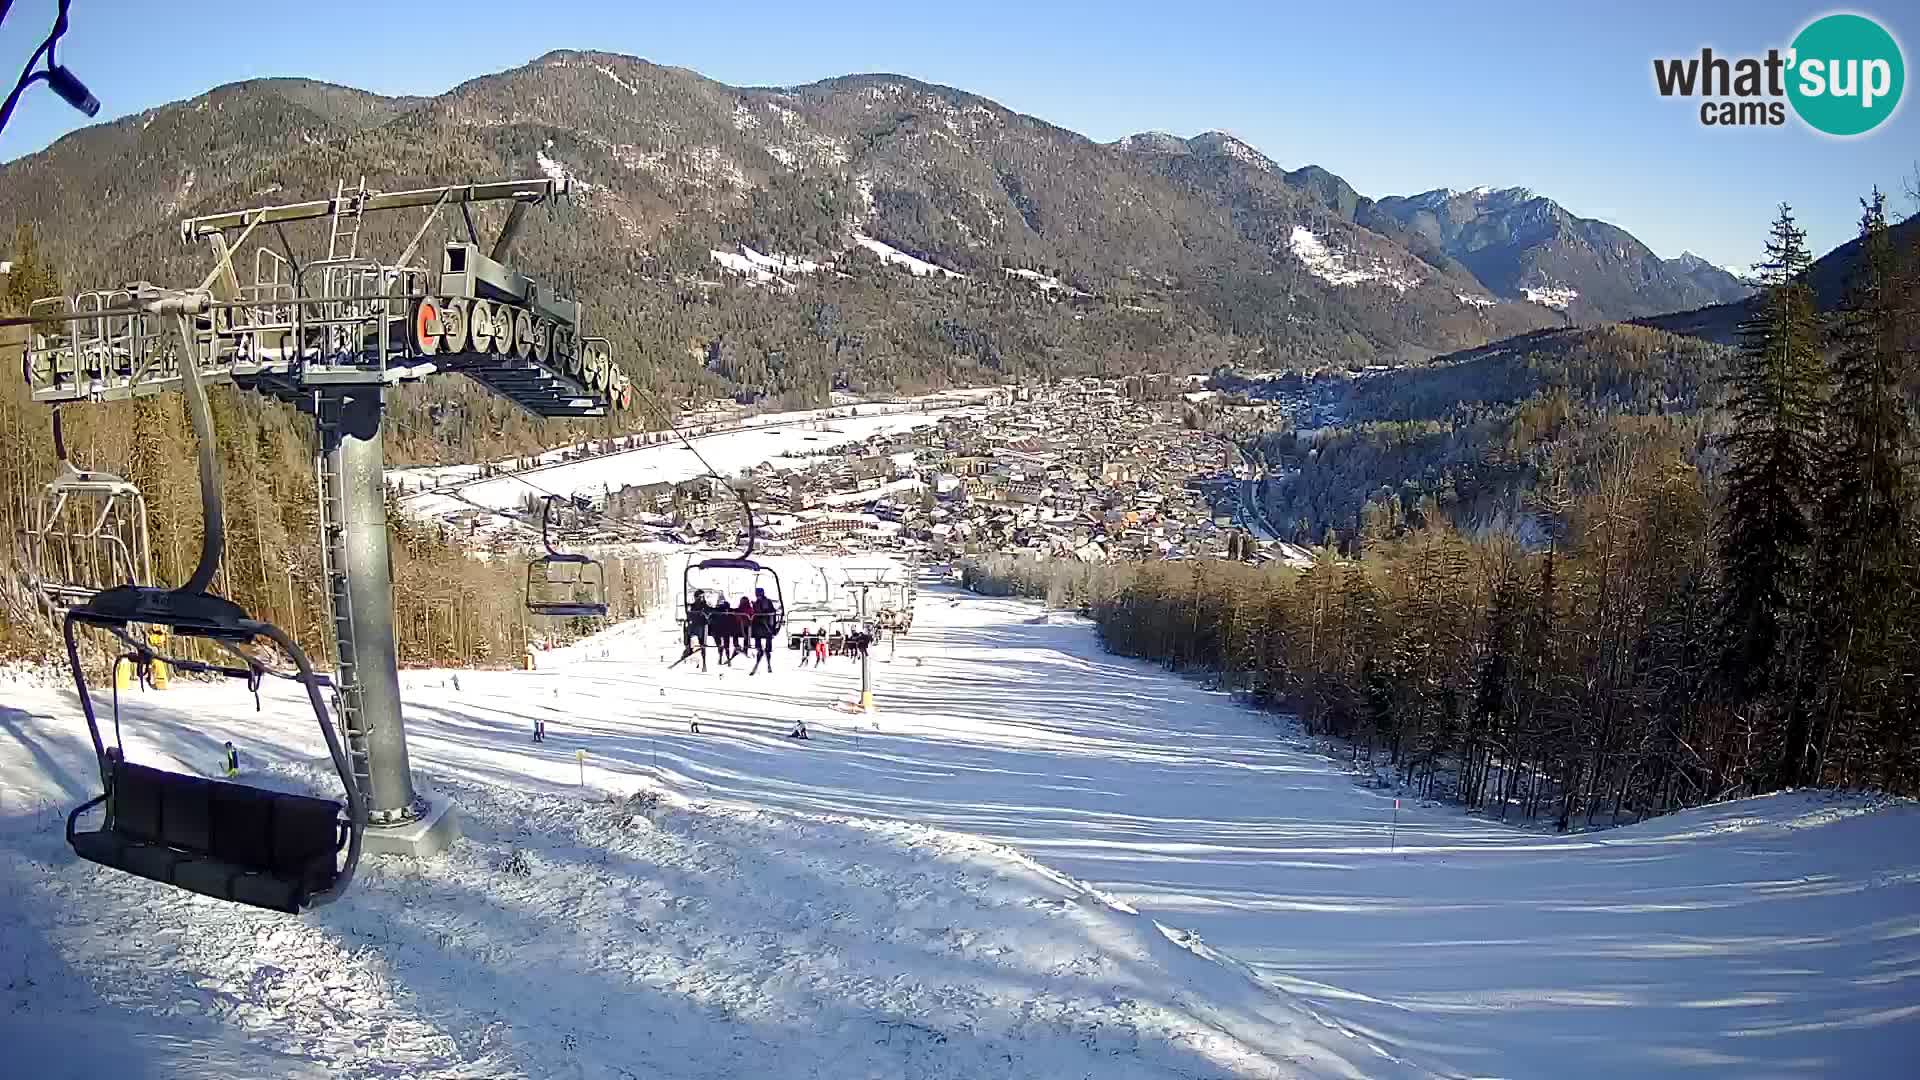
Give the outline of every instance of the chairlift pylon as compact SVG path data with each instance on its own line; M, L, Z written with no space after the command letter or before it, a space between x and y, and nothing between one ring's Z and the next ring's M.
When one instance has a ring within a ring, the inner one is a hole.
M531 614L561 617L605 617L608 613L604 569L599 562L585 555L558 551L553 546L550 533L553 505L561 498L550 495L544 500L541 538L546 554L535 559L528 565L526 607Z
M99 765L104 791L68 814L66 840L78 856L101 865L222 900L296 914L344 895L355 876L368 817L367 807L320 690L332 681L315 671L302 648L280 628L252 618L236 603L208 592L224 551L224 521L212 419L193 353L190 294L177 318L185 349L181 363L188 409L199 444L199 475L204 519L199 563L190 580L175 589L128 583L99 591L67 609L62 626L68 661ZM177 669L241 679L255 690L269 674L301 683L345 792L345 803L172 772L130 762L118 737L122 721L117 689L112 708L116 745L107 746L86 679L77 633L83 627L107 630L126 650L119 656L144 672L157 659ZM169 627L174 638L206 639L239 659L239 666L158 654L133 627ZM274 669L245 648L258 638L269 641L293 663L291 674ZM105 809L98 827L82 830L79 819L97 806Z

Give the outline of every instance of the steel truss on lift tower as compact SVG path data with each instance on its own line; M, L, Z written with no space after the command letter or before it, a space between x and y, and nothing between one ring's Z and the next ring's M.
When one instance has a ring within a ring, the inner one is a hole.
M393 631L381 430L386 387L446 373L462 374L538 417L591 418L632 407L633 389L604 338L587 335L581 303L512 269L506 262L530 208L566 199L569 180L540 178L383 192L339 182L334 197L188 218L179 225L183 241L206 243L213 266L193 288L165 288L146 282L35 301L25 318L0 322L31 324L22 371L35 400L53 405L117 400L185 389L183 373L203 384L227 383L290 403L316 418L321 563L336 642L332 681L347 758L366 809L366 851L435 851L452 835L452 817L414 791L404 735ZM52 554L76 542L55 516L44 523L34 569L44 601L55 615L86 606L89 597L138 580L66 581ZM364 252L362 227L368 215L412 210L423 215L403 249L387 259ZM472 221L472 203L512 202L500 234L484 248ZM465 234L423 257L422 243L442 215L455 215ZM287 234L300 223L325 223L324 241L303 258ZM128 559L91 558L81 564L119 567ZM131 505L135 500L115 486L109 494ZM250 281L236 267L251 265Z

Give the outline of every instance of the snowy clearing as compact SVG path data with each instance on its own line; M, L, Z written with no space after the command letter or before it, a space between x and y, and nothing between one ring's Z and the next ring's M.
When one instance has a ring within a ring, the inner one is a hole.
M536 161L542 173L553 180L569 182L583 192L591 190L591 185L581 180L562 163L546 154L552 148L553 142L550 138L536 154Z
M73 862L57 811L91 794L92 755L67 692L16 681L0 711L0 995L0 1037L46 1066L139 1054L149 1076L194 1075L196 1055L237 1055L249 1074L298 1075L292 1057L327 1075L830 1076L1902 1076L1920 1032L1920 806L1806 792L1728 803L1616 830L1566 836L1534 834L1408 800L1361 788L1287 726L1154 668L1102 654L1085 622L1023 603L928 590L894 661L875 663L879 715L862 719L835 710L858 691L854 664L797 672L783 649L774 676L662 665L679 651L671 625L631 623L541 660L537 672L403 672L414 768L460 804L469 837L442 860L377 862L353 896L303 920L236 910ZM136 695L127 729L133 757L211 771L222 739L235 739L251 768L310 778L320 744L276 691L262 715L237 685ZM604 800L656 786L667 794L654 810ZM526 741L532 717L548 720L548 743ZM783 738L803 718L810 741Z
M861 233L856 233L854 238L857 245L873 253L883 262L904 267L915 276L943 275L948 278L965 280L968 276L944 268L901 251L883 242Z
M1349 286L1375 281L1402 294L1420 283L1420 277L1409 272L1389 266L1383 260L1373 259L1368 266L1357 265L1358 253L1331 251L1319 237L1304 227L1294 225L1289 240L1289 248L1313 275L1337 286Z
M710 257L725 269L760 283L774 283L778 274L812 274L831 267L825 264L793 256L763 254L741 243L734 252L710 249Z
M596 499L623 486L664 481L678 483L707 473L706 467L682 442L672 441L585 459L547 464L531 470L479 479L473 466L430 467L389 473L389 481L404 490L427 482L435 488L403 496L399 504L409 515L422 518L449 517L473 510L516 511L529 495L583 496ZM691 437L702 455L726 477L787 454L822 455L876 435L897 434L971 409L964 406L923 411L905 409L824 419L813 413L765 414L741 429Z
M1026 280L1044 292L1059 291L1072 298L1091 298L1093 294L1074 288L1055 276L1047 275L1031 269L1007 267L1002 267L1003 271L1008 275Z
M1522 287L1522 291L1528 301L1547 307L1564 310L1580 294L1574 289L1562 287Z
M780 281L775 275L744 254L711 249L710 257L725 269L760 284L785 283Z

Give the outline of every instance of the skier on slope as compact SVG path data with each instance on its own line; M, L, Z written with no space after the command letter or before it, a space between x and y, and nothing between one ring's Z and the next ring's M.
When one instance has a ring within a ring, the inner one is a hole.
M751 630L755 651L754 672L759 672L763 660L769 674L772 666L773 640L779 629L776 605L766 595L764 589L756 588L752 608Z

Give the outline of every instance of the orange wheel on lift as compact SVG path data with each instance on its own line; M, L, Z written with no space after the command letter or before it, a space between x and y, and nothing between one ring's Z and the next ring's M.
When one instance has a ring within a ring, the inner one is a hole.
M420 300L416 308L414 321L415 343L418 352L423 355L432 355L440 351L443 345L443 333L440 309L435 298L427 297Z

